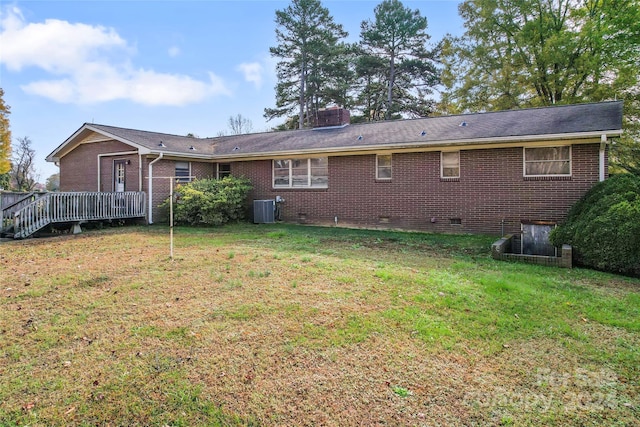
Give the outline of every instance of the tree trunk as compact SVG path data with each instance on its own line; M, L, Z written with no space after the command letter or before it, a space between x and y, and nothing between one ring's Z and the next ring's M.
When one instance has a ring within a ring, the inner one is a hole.
M393 99L392 95L394 82L395 78L395 59L393 53L392 53L390 61L390 71L388 87L387 100L387 110L385 115L387 120L391 120L391 111Z
M304 94L305 90L305 69L304 62L301 69L300 82L299 108L299 129L303 129L304 125L304 114L305 98Z

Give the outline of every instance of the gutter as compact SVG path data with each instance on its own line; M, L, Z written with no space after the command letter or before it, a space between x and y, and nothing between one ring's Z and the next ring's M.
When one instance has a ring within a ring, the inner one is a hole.
M153 164L158 161L162 159L164 153L160 152L158 157L149 163L149 178L148 176L149 182L148 186L149 194L149 205L148 224L153 224L153 218L152 220L153 210L152 200L153 190L153 184L152 186L153 178Z

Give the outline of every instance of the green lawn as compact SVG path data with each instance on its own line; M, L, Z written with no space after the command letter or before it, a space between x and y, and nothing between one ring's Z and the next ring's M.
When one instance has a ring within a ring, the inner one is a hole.
M83 235L0 243L0 425L171 425L429 425L528 425L623 426L640 424L640 280L582 269L561 269L495 261L489 256L492 237L458 236L279 225L243 225L209 229L181 228L175 229L175 260L169 260L168 229L161 227L126 227L87 232Z

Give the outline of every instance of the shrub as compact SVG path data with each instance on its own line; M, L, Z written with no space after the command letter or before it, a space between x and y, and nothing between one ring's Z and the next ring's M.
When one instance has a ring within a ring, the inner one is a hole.
M610 178L596 185L572 207L565 223L556 228L551 235L551 242L557 246L566 243L573 245L575 259L578 264L602 270L636 276L640 276L640 177L629 174L622 174Z
M248 179L229 176L222 179L202 179L178 186L176 190L176 202L174 206L174 221L177 223L195 225L221 225L228 222L243 219L245 210L245 201L252 186ZM163 204L168 207L169 199Z

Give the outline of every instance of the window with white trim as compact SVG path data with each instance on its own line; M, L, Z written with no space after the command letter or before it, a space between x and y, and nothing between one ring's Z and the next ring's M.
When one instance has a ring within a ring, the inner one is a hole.
M387 155L376 155L376 179L381 180L392 180L392 155L391 154Z
M441 152L441 178L460 178L460 151L453 151L451 152Z
M191 181L191 162L181 162L175 161L175 172L174 176L176 177L176 181L180 183L189 182Z
M217 179L221 179L223 178L231 175L231 164L229 163L217 163Z
M544 147L524 147L524 177L549 176L571 176L571 146L566 146Z
M273 188L328 188L328 157L320 157L318 158L284 159L273 160Z

